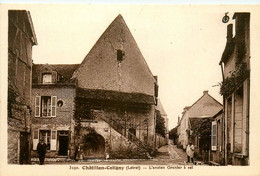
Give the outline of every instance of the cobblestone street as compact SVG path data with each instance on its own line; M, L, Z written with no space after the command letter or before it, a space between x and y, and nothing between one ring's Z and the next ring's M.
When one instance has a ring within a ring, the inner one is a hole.
M186 165L186 154L182 149L178 149L176 145L168 144L170 145L161 146L163 147L159 148L156 156L150 159L108 159L106 160L96 159L80 161L75 161L70 159L64 158L54 158L56 159L51 158L47 158L45 159L45 163L46 165L51 164L59 164L57 165L64 164L68 164L72 165L77 164L100 165L112 165L110 164L117 165ZM39 162L38 158L32 158L32 164L38 164Z

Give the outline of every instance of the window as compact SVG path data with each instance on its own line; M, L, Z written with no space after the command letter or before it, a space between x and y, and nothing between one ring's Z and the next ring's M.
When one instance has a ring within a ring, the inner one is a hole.
M45 96L41 97L41 108L42 112L41 112L43 117L50 116L51 116L51 97L49 96Z
M35 117L56 117L56 105L57 97L55 96L36 96L35 101Z
M56 150L56 146L57 132L56 130L36 130L34 131L33 132L33 150L37 150L37 146L39 142L40 138L41 140L42 138L47 146L47 150L51 150L55 151Z
M51 131L49 130L41 130L40 129L39 134L41 140L42 138L47 146L47 150L50 150L50 143L51 137L50 139L51 134Z
M215 151L217 147L217 126L216 121L214 121L212 122L211 137L211 150L214 150Z
M121 62L122 61L123 61L124 52L121 50L117 50L117 61Z
M42 83L44 84L48 84L52 83L52 74L50 73L46 73L42 74Z

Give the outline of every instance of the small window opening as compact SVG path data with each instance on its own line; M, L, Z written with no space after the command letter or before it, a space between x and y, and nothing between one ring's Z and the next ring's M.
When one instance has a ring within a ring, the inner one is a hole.
M121 62L122 61L123 61L124 52L121 50L117 50L117 61Z
M61 100L60 99L57 103L58 107L62 107L63 105L63 101Z

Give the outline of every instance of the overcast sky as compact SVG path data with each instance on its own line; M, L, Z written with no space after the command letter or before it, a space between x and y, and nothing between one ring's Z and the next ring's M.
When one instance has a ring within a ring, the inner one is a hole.
M66 64L80 63L84 58L101 35L118 14L122 15L137 43L153 74L158 75L159 87L159 96L169 119L169 125L170 129L176 126L178 117L181 116L184 106L189 106L202 96L204 90L209 90L209 94L222 103L222 98L219 94L219 87L212 87L221 81L221 70L219 63L226 41L226 25L233 22L232 18L234 9L223 6L207 6L141 5L84 5L49 5L19 6L15 7L30 10L38 42L38 46L33 46L33 63ZM230 19L229 23L225 24L220 21L226 12L229 12Z

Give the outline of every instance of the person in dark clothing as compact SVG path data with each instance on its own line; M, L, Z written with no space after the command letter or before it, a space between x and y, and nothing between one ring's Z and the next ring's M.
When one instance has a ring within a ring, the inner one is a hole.
M44 163L45 156L47 147L47 145L45 144L43 139L41 139L37 146L37 151L40 162L40 165L43 165Z
M75 161L78 161L80 152L80 145L79 143L75 149L74 158Z

